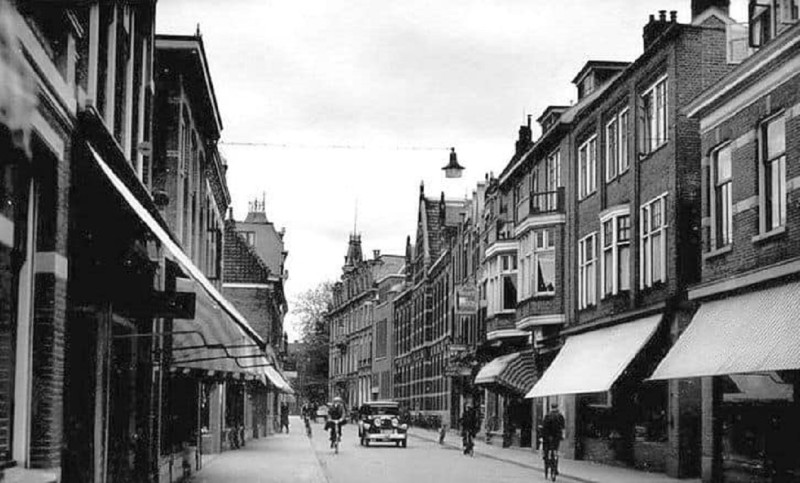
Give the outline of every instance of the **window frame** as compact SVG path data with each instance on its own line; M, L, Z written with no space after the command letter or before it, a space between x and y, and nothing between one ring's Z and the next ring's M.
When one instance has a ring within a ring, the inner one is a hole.
M666 261L667 257L666 251L667 245L666 240L668 232L667 213L667 201L668 191L641 205L639 221L640 227L640 247L641 261L639 265L640 273L640 289L654 286L659 282L666 282L668 278L666 273L667 265ZM659 263L660 277L656 280L653 275L653 246L652 239L658 235L660 255ZM652 228L652 209L656 204L660 204L660 226L656 229Z
M763 235L782 230L786 225L787 192L786 179L786 118L785 111L781 110L767 117L760 122L758 128L759 201L762 208L759 212L759 233ZM784 135L783 142L783 149L780 154L769 157L768 129L771 124L781 118L784 125L783 130ZM775 211L771 204L773 188L770 173L775 169L767 165L773 163L778 163L778 176L780 205L778 209L778 223L775 225Z
M662 74L639 95L643 117L640 121L640 136L642 140L640 144L640 156L645 157L661 148L669 141L669 99L668 74ZM663 86L663 96L659 96L659 89Z
M607 214L600 218L601 234L600 258L601 270L601 281L600 292L603 299L630 290L631 284L630 280L631 274L630 267L628 267L628 279L627 288L622 288L622 278L620 272L621 267L620 260L620 252L624 249L628 249L628 262L630 266L630 254L631 238L630 234L631 226L630 208L626 207ZM628 238L621 241L620 233L621 229L620 222L621 218L627 218ZM609 268L606 262L606 253L611 254L611 263ZM609 272L611 276L611 288L607 287L607 279ZM608 238L607 228L612 232Z
M594 231L581 238L578 242L579 261L578 265L579 271L579 295L578 300L580 310L596 306L597 302L597 236L598 232ZM592 258L587 258L587 246L591 246L592 252Z
M708 186L709 190L710 222L710 246L712 251L720 249L732 244L733 240L733 201L732 196L733 184L733 145L729 140L716 147L711 153L710 158L709 182ZM728 150L729 173L727 179L720 181L719 176L719 163L720 155L724 150ZM720 194L726 198L727 215L721 208ZM720 235L722 235L723 241L721 244ZM724 220L719 217L724 216ZM720 233L721 229L725 233Z
M532 231L531 259L532 263L529 268L532 273L532 277L529 277L531 285L531 295L537 297L552 296L556 294L555 261L556 252L554 239L554 228L543 228L541 229ZM538 259L546 257L544 256L552 257L553 269L553 290L549 291L538 291L539 283ZM539 235L541 232L543 242L540 247L539 240Z
M584 200L597 191L597 133L590 135L578 148L579 172L579 199Z
M629 107L625 106L617 111L615 113L605 125L604 132L606 142L604 151L605 155L605 181L610 182L626 173L630 166L628 143L629 141L629 133L630 111ZM616 125L616 131L614 137L614 159L611 163L611 155L612 147L609 134L609 129L613 123ZM613 166L613 174L610 172Z

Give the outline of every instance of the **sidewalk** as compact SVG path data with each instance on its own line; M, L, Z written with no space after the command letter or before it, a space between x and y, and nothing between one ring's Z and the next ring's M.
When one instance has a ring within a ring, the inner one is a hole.
M292 418L290 434L277 434L254 440L248 441L245 447L237 450L226 451L217 455L213 455L207 460L204 456L204 467L189 481L196 483L234 482L241 483L272 483L295 482L326 483L327 481L310 441L303 432L298 418Z
M674 483L678 482L687 483L699 483L701 480L679 480L660 473L651 473L589 462L561 458L559 462L560 475L586 483ZM480 438L475 438L474 454L481 456L532 469L543 473L544 469L540 453L527 448L520 448L516 447L502 448L499 444L500 438L495 439L499 445L488 445ZM418 428L412 428L408 431L411 436L430 441L438 441L438 431ZM449 430L444 445L455 448L461 449L461 434L454 430Z

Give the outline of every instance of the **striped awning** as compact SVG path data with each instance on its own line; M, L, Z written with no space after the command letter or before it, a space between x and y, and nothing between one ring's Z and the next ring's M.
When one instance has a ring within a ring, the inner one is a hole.
M514 392L525 395L533 387L537 379L535 360L532 351L524 351L497 357L484 366L475 377L475 385L497 385Z
M176 281L176 290L183 292L196 292L196 300L195 319L174 319L173 326L172 351L173 355L172 366L182 368L190 368L221 372L242 373L260 376L269 376L266 372L270 368L267 358L257 345L208 294L192 280L179 278Z
M800 281L756 291L733 297L703 303L690 324L654 372L650 379L667 379L765 372L800 369L800 285Z

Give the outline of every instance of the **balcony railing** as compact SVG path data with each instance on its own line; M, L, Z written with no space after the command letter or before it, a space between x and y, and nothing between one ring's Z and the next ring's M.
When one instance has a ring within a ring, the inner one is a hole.
M529 200L529 214L532 215L561 212L564 210L564 188L562 187L554 191L532 193Z

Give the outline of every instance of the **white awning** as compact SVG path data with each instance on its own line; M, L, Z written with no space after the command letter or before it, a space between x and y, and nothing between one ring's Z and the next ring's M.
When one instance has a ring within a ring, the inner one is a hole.
M287 394L294 394L294 391L286 380L276 368L272 367L267 367L265 373L270 383L278 389Z
M531 398L555 395L588 393L608 391L633 359L654 334L663 316L659 314L642 319L569 337L559 353L534 387L525 397Z
M690 324L652 375L650 379L670 379L800 369L800 281L786 284L720 300L703 303Z

